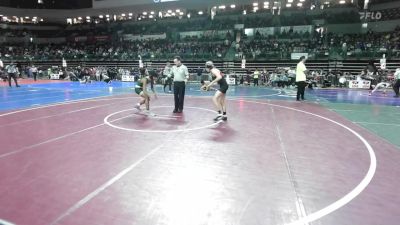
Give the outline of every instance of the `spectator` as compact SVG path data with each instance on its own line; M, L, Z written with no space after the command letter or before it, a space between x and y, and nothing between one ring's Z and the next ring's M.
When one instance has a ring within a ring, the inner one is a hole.
M306 74L307 70L305 65L306 59L305 55L300 57L300 61L297 65L296 72L296 80L298 88L297 93L297 101L301 101L300 100L301 97L301 100L305 100L304 95L306 84Z

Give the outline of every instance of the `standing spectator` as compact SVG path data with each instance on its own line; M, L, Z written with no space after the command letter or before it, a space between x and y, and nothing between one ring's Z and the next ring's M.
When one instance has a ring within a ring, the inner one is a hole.
M0 77L4 80L2 81L6 82L7 78L5 75L4 70L3 72L4 65L2 60L0 58Z
M267 68L264 68L261 74L262 78L262 85L267 85L268 80L266 79L268 79L267 75L268 73L266 69Z
M17 72L17 76L18 74L19 78L22 78L22 74L23 72L21 63L17 62L16 66Z
M169 93L173 92L171 90L172 82L171 67L170 62L167 62L167 63L163 71L163 75L165 79L164 87L164 91L165 93L165 89L168 85L169 87Z
M28 67L27 66L25 70L26 70L27 77L30 78L33 76L32 73L32 66Z
M203 72L203 69L199 67L197 69L197 73L198 77L201 77Z
M16 65L15 65L13 61L9 64L11 65L6 66L6 70L8 75L9 87L11 87L11 79L12 77L15 83L16 87L21 87L18 84L16 75L18 74L18 69Z
M36 66L32 65L32 67L30 69L34 79L34 81L37 81L38 70Z
M394 93L395 91L395 96L393 97L398 98L400 97L399 88L400 90L400 68L397 68L395 73L394 75L395 83L393 87Z
M306 85L306 77L305 73L307 72L306 66L305 65L306 59L305 55L300 57L300 61L297 65L296 72L296 82L298 87L297 94L297 101L301 101L300 100L301 97L301 100L305 100L304 95Z
M260 73L258 69L259 68L256 68L253 75L254 86L257 86L255 85L259 86L259 79Z
M189 74L188 70L186 66L182 64L181 59L178 55L174 59L174 63L176 65L172 67L172 71L171 72L174 78L173 77L174 83L174 97L175 107L173 113L182 113L183 111L184 104L185 88L187 82L189 78Z
M248 69L247 72L246 79L246 83L247 81L246 85L250 85L251 79L251 75L252 73L250 69Z

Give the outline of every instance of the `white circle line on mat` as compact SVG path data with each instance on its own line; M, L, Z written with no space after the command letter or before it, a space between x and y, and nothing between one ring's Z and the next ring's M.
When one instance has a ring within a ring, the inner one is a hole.
M341 127L347 130L358 138L364 145L367 149L369 154L370 160L370 165L367 173L360 183L357 186L344 196L338 200L323 208L304 217L300 218L296 221L291 222L284 225L303 225L314 221L322 218L344 206L350 202L363 192L370 183L374 176L376 171L377 163L376 155L372 147L364 137L363 137L357 132L343 124L336 121L320 115L302 110L280 105L273 104L264 102L251 101L247 100L241 100L249 103L269 105L275 107L292 110L313 116L328 121Z
M199 127L192 128L186 129L166 130L148 130L138 129L126 128L112 124L109 120L111 117L124 112L136 110L134 109L125 109L127 110L123 110L110 114L104 118L104 123L109 126L116 129L133 132L155 133L165 133L182 132L195 131L212 127L222 122L222 121L215 122L211 124ZM184 107L187 109L194 109L212 112L213 113L217 113L214 111L209 109L198 107ZM169 108L169 106L156 106L152 108Z

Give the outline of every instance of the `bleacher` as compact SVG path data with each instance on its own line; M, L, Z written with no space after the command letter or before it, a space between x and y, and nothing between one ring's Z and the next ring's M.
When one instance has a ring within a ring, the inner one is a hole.
M246 74L247 70L253 71L257 68L262 69L267 69L267 71L272 71L279 67L289 67L293 69L298 62L294 60L280 61L273 60L260 62L250 61L246 62L246 68L241 68L241 62L239 61L226 62L222 61L214 61L215 65L223 71L230 74L234 73L238 75ZM368 60L348 60L344 61L322 60L309 60L307 63L307 68L312 71L334 71L349 72L350 74L357 75L363 70L368 63ZM80 66L89 67L107 67L130 68L138 68L138 61L67 61L68 67L76 67ZM40 68L48 68L54 66L61 66L61 61L36 61L28 63L25 62L20 65L26 66L33 64ZM198 61L190 61L183 59L183 63L186 65L195 78L195 72L198 67L203 68L205 67L205 61L200 62ZM145 66L152 68L163 69L167 61L144 61ZM387 69L393 71L397 68L400 68L400 60L387 60ZM379 61L376 59L375 64L379 69ZM6 65L9 62L5 62Z

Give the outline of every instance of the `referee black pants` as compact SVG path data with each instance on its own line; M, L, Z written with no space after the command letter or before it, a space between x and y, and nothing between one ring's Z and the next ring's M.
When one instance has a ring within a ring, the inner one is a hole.
M394 85L393 87L394 93L395 91L396 96L400 96L399 90L400 88L400 79L397 79L397 80Z
M184 104L185 88L185 82L183 81L175 81L174 84L174 91L175 111L183 111Z
M12 77L17 87L19 87L17 80L17 78L15 74L16 73L8 73L8 80L10 88L11 86L11 79Z

